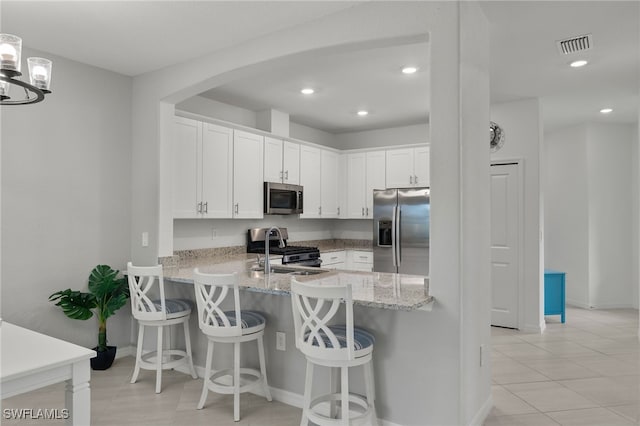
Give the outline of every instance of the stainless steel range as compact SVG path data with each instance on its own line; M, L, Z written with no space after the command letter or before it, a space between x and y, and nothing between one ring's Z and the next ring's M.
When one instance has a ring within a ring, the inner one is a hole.
M280 239L276 231L272 231L269 237L269 253L272 254L282 255L282 264L319 267L321 264L320 253L318 247L293 246L287 245L288 233L286 228L280 228L281 236L285 243L285 247L279 247ZM247 253L265 254L265 235L269 228L254 228L248 230L247 239Z

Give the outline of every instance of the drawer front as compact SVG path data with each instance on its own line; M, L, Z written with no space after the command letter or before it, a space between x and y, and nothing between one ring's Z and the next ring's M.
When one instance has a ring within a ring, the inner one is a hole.
M354 263L358 263L373 264L373 253L368 251L364 251L354 250L353 252L353 256L352 258Z
M345 251L337 251L331 252L321 253L320 257L322 261L322 266L335 264L338 263L344 263L346 259L346 255Z

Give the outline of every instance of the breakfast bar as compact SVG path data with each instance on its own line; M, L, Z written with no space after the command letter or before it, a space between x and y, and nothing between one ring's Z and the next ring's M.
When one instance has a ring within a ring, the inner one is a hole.
M405 398L407 394L418 395L424 393L424 383L444 373L425 361L434 350L428 336L437 331L430 311L435 308L434 296L429 295L429 278L413 275L329 269L314 267L278 265L279 256L270 256L276 270L266 277L256 256L228 248L209 252L197 250L161 260L164 266L165 288L172 296L194 300L193 275L194 267L205 273L238 273L242 309L260 310L267 318L264 343L269 383L274 398L290 405L301 406L306 364L304 356L296 349L293 340L294 329L290 295L290 281L293 276L299 281L327 285L342 283L351 283L354 303L354 323L372 332L376 339L373 360L377 412L379 418L398 424L415 424L423 415L421 406ZM205 364L207 340L198 328L197 321L191 320L192 350L196 368ZM232 359L231 349L219 345L214 359L215 369L224 369L226 360ZM353 376L352 391L364 395L365 385L361 372ZM322 374L314 379L314 387L327 390L330 385L329 374ZM242 351L242 364L257 365L258 360L252 349ZM284 333L286 337L285 350L277 350L276 332Z

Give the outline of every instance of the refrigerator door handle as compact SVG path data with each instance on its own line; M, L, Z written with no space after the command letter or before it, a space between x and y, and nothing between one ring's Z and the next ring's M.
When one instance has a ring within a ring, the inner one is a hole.
M401 207L397 206L395 209L394 214L395 230L395 234L396 238L394 240L395 247L394 256L396 265L399 269L401 261L400 229L401 225Z
M391 231L392 232L391 239L392 244L391 245L393 265L394 267L398 266L396 258L397 250L397 237L396 230L397 210L397 206L393 206L392 218Z

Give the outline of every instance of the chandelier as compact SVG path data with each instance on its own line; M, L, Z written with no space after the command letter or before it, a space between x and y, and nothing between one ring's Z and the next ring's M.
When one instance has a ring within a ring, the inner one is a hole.
M51 77L52 62L47 59L36 57L31 57L27 59L29 74L29 83L18 78L21 76L21 58L22 42L21 38L10 34L0 34L0 105L20 105L36 103L44 100L45 94L52 93L49 89L50 85ZM12 99L9 92L13 88L14 92L24 90L24 95L20 98L21 92L17 98Z

